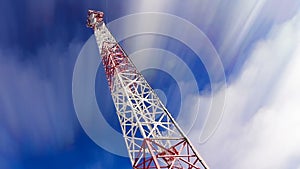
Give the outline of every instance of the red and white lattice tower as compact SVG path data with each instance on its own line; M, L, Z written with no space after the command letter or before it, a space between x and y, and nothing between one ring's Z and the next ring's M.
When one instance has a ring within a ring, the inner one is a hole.
M97 11L89 10L88 15L87 26L93 28L96 39L102 59L111 93L117 113L131 162L134 169L148 169L152 168L161 169L165 168L172 169L207 169L209 168L193 146L190 141L180 128L171 115L162 103L156 94L141 74L137 70L132 62L108 30L103 21L103 13Z

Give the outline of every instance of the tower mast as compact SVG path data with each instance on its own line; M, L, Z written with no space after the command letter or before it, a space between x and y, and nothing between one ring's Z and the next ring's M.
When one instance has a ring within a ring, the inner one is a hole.
M135 66L127 55L108 30L103 21L103 12L88 10L87 26L93 29L105 71L108 83L117 113L125 142L133 168L136 169L148 169L152 168L161 169L165 168L170 169L210 169L192 145L190 141L181 129L140 72L138 72Z

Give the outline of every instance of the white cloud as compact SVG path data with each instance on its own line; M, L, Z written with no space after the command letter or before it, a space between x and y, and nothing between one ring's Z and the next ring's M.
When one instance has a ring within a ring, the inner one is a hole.
M28 147L32 148L32 151L38 151L46 149L50 147L53 149L62 147L73 143L76 130L78 128L76 116L73 113L73 105L70 99L71 91L67 89L71 84L72 62L80 48L80 44L76 42L72 42L68 48L62 51L60 45L47 45L38 50L36 55L27 57L32 57L31 61L26 60L22 61L16 57L21 53L17 50L11 51L0 50L0 76L1 80L0 87L0 132L2 137L0 137L0 153L5 157L13 158L22 148L21 144L26 143Z
M260 33L264 32L268 27L290 19L299 9L300 2L296 0L286 0L283 6L281 0L263 0L241 1L234 1L226 2L219 0L209 1L211 0L193 1L185 2L173 0L161 1L157 0L149 1L140 1L138 2L130 0L128 3L127 13L142 12L166 12L188 20L192 23L196 25L202 30L211 38L221 57L223 63L226 70L231 68L235 63L236 59L244 60L242 56L246 52L247 48L252 47L252 43L262 37ZM171 27L162 20L155 18L155 24L161 27L168 28L169 31L173 29L173 24ZM141 18L134 21L136 26L136 27L144 25L145 19ZM127 29L133 29L130 23ZM147 26L152 25L147 22Z
M224 117L218 129L211 139L206 144L197 147L202 155L213 168L247 169L257 168L261 169L278 168L294 168L299 166L300 156L300 135L298 130L300 129L300 106L299 108L300 92L299 88L300 84L299 76L300 70L300 13L292 19L281 25L273 27L266 39L257 43L251 55L245 64L240 74L230 85L227 90L227 99ZM291 162L296 160L296 164L291 167ZM197 135L192 135L194 141Z

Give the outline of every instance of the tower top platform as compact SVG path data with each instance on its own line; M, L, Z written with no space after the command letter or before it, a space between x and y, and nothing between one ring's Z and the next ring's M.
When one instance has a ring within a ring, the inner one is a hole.
M104 13L100 11L90 10L88 10L87 22L86 26L87 24L87 27L95 29L95 28L97 25L101 25L103 23L103 19Z

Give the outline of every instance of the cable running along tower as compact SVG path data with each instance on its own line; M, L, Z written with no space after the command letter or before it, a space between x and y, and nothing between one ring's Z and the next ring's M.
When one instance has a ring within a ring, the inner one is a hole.
M210 169L192 145L190 141L172 117L153 90L144 78L138 71L130 59L108 30L103 21L103 12L88 10L87 26L93 28L99 50L105 70L106 76L117 113L131 162L134 169Z

